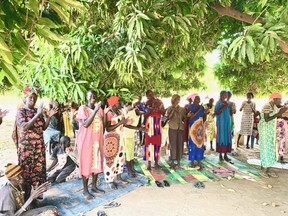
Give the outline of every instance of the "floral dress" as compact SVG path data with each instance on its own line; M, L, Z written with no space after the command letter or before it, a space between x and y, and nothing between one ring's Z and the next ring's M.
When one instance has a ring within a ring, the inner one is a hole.
M37 184L42 185L46 180L46 169L45 146L43 136L43 129L45 122L43 116L37 118L33 125L29 129L25 131L22 128L23 125L31 120L37 113L37 109L33 108L34 109L25 108L23 107L18 110L16 118L16 123L18 130L18 158L19 164L24 172L24 177L25 181L28 185L32 185L36 186Z

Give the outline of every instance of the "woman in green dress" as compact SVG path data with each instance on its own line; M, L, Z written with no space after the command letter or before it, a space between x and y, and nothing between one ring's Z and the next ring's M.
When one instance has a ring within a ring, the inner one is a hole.
M270 102L266 103L263 107L261 113L261 117L259 125L260 149L261 168L260 175L265 178L274 177L278 177L274 171L273 173L270 169L277 161L277 155L276 123L276 119L282 115L288 108L283 108L279 109L277 108L281 103L281 94L277 93L273 93L270 98Z

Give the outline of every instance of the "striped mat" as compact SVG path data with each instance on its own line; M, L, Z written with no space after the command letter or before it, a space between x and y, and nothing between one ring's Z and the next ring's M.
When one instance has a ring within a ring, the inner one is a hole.
M194 170L189 167L190 161L182 157L181 164L182 169L171 169L170 166L169 161L167 161L165 157L161 157L160 162L161 169L154 169L153 167L151 171L146 169L146 165L142 158L138 158L136 161L136 170L142 173L150 180L149 183L150 185L155 184L155 180L160 181L166 180L172 183L183 184L195 181L207 182L208 181L222 181L234 179L255 179L259 178L259 170L255 167L230 156L229 157L233 160L234 164L231 164L225 161L221 162L219 160L218 155L207 155L202 162L204 167L201 171L197 170Z

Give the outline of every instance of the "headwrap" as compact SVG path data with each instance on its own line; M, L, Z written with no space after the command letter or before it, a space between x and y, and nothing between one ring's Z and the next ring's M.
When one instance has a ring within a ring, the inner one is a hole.
M229 91L227 91L227 95L230 96L233 94Z
M38 95L38 94L40 90L40 88L39 87L29 86L25 86L23 91L23 95L26 96L30 95L34 93L34 94Z
M111 107L114 106L118 101L119 103L120 98L117 96L112 96L108 98L107 101L110 107L111 105Z
M275 99L281 99L282 97L282 95L278 93L274 93L270 96L269 101L273 101Z
M194 101L195 97L200 95L196 94L198 93L192 93L194 94L190 94L186 99L187 100L192 99L190 100Z
M15 164L8 163L6 166L5 173L6 176L8 180L17 176L21 174L22 172L22 170L20 166Z

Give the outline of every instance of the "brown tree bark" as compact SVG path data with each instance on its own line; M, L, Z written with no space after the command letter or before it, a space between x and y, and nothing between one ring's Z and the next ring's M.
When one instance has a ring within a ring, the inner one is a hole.
M256 23L263 23L264 21L264 19L260 17L258 18L254 17L236 10L232 7L224 7L219 4L214 4L216 5L210 5L210 7L216 11L220 16L228 16L237 20L251 24ZM279 46L285 54L286 57L288 57L288 46L286 42L285 42L283 38L277 41L277 42Z

